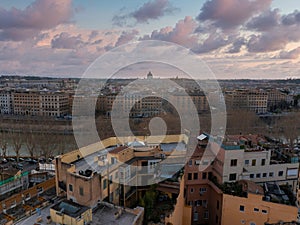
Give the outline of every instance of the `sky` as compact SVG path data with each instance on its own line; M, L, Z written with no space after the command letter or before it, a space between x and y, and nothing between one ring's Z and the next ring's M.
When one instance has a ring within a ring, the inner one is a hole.
M300 78L300 5L299 0L190 0L132 0L128 1L120 0L91 0L87 1L75 0L1 0L0 7L0 74L36 75L40 76L69 77L80 77L92 62L100 56L119 46L136 41L151 40L158 40L172 42L188 48L209 66L218 79L237 79L241 78L264 79L275 79Z

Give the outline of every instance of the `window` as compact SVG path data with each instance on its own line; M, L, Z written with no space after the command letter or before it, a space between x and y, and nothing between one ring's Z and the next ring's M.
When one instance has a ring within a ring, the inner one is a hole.
M216 207L218 211L219 208L219 200L217 200L217 206Z
M202 202L202 206L205 208L207 208L207 200L203 200Z
M266 210L262 210L263 215L264 214L267 214L269 212Z
M204 187L203 187L199 189L200 193L204 193L208 190Z
M189 166L192 166L193 165L193 161L191 160L189 160Z
M250 225L256 225L256 223L254 222L250 222Z
M194 180L197 180L198 178L198 173L194 173Z
M194 212L193 221L198 221L198 212Z
M192 180L192 173L188 173L188 180Z
M237 166L237 159L232 159L230 164L233 168L233 166Z
M219 220L218 218L218 215L216 215L215 222L217 225Z
M71 184L69 184L69 191L72 192L73 192L73 185Z
M84 194L83 187L79 187L79 193L82 197Z
M194 202L197 203L194 205L198 206L201 206L202 204L202 200L198 200Z
M191 188L190 191L192 194L194 192L194 188Z
M240 206L240 212L244 212L245 210L245 206L241 205Z
M245 160L245 165L249 165L249 160Z
M267 173L263 173L263 177L267 177Z
M203 215L204 219L208 219L209 218L209 214L208 210L205 210Z
M236 173L232 173L234 174L229 174L229 181L235 181L236 179Z
M259 174L258 172L256 175L256 178L260 178L261 176L260 172Z
M261 161L261 165L264 166L266 161L267 160L263 159Z
M278 176L283 176L283 171L279 171L278 174Z
M254 212L259 212L259 209L258 208L254 208Z
M251 166L252 164L252 166L256 166L256 159L253 159L252 162Z
M202 179L207 179L207 174L208 173L204 172L202 174Z
M250 178L254 178L254 174L250 174Z
M107 187L107 179L104 179L103 182L103 189L106 189Z
M274 175L274 173L273 172L269 172L269 177L273 177Z

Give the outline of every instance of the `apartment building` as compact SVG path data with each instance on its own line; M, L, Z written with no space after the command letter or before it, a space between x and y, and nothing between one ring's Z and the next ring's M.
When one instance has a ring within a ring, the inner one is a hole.
M267 90L268 98L268 109L271 109L278 106L284 102L288 101L287 100L288 95L285 93L277 89L269 89L271 90Z
M226 91L225 93L225 97L226 105L228 108L237 109L245 109L256 112L257 113L266 113L267 111L268 99L268 93L262 90L255 90L237 89L239 90L230 91Z
M227 135L225 139L218 155L217 159L223 163L222 169L215 170L220 177L220 182L234 182L243 179L251 180L257 183L272 182L276 182L280 184L284 184L288 183L294 191L296 191L298 176L298 170L299 164L297 155L286 155L282 156L282 154L278 155L278 150L274 149L268 147L266 139L259 135Z
M57 195L65 195L67 199L82 205L94 208L101 201L105 200L112 203L125 206L130 206L136 203L139 195L137 187L142 185L145 186L154 182L155 176L158 172L156 165L160 162L167 156L175 152L178 152L172 162L164 164L161 168L159 174L164 177L172 177L171 171L177 172L183 167L185 158L183 154L188 138L184 135L169 135L163 138L164 144L160 143L162 137L158 136L150 140L144 141L146 137L142 136L135 139L133 137L115 138L109 138L102 141L104 148L99 147L99 142L63 155L55 158ZM179 161L174 164L177 158Z
M12 98L11 97L10 91L5 91L5 90L0 92L0 113L3 114L12 114L13 112Z
M68 95L64 93L56 92L53 93L49 92L40 92L40 115L43 116L57 116L57 117L65 115L68 113L69 107Z
M35 91L25 90L23 91L18 90L10 92L11 104L12 105L11 114L12 112L16 115L42 116L61 116L66 115L69 111L69 107L68 94L59 92L39 91Z
M36 116L40 115L40 97L38 92L34 91L16 91L11 93L12 97L13 111L15 115L25 115Z
M198 141L197 147L185 167L185 204L192 207L191 224L251 224L264 224L264 222L278 223L281 217L283 221L290 222L297 219L297 209L293 198L287 197L295 195L297 184L299 163L294 155L289 155L285 158L277 155L275 149L268 149L267 141L261 135L236 135L226 136L222 144L217 139L213 138L206 134L202 134L197 137ZM239 211L239 204L243 209L243 214ZM282 208L282 216L277 216ZM236 219L234 223L232 221L232 216ZM249 185L249 190L242 189L248 187ZM280 187L286 188L285 192ZM267 210L266 207L273 208ZM258 217L253 217L254 213Z

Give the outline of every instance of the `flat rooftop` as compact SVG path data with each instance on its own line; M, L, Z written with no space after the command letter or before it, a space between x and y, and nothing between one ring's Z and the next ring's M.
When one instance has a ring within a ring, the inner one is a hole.
M89 209L89 208L78 204L68 200L63 200L65 201L60 202L50 208L54 209L54 210L70 216L74 218L78 217L79 216L83 213Z
M110 151L115 151L116 148L121 148L119 147L115 146L111 146L104 149L95 152L89 155L88 155L81 159L72 163L75 165L76 172L90 170L94 171L98 173L104 172L108 169L106 165L100 166L97 161L94 161L95 157L98 157L102 155L106 157L107 153L112 152ZM186 150L186 146L184 142L179 142L177 143L164 143L160 144L161 148L163 152L170 152L174 150L180 152ZM115 166L110 164L110 167ZM145 148L149 148L146 145ZM145 158L151 158L149 156ZM122 149L124 148L126 147L122 147ZM172 159L168 159L168 161L170 160Z

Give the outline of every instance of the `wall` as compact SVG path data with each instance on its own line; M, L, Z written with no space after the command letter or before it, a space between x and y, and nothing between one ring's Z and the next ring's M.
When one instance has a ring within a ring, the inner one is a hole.
M191 223L192 207L190 206L185 205L184 192L184 175L180 183L180 192L177 198L176 204L173 212L170 216L165 218L165 223L166 225L170 223L174 225L190 225Z
M261 225L266 222L271 223L276 223L280 221L288 222L297 220L297 215L298 211L297 207L280 204L268 202L262 200L262 195L259 195L248 193L248 198L244 198L225 194L223 194L222 220L222 225L243 224L243 222L248 225L252 222L257 225ZM240 212L240 205L244 206L245 208L244 212ZM258 212L254 212L254 208L258 208L259 210ZM268 212L263 214L262 210L266 210Z

